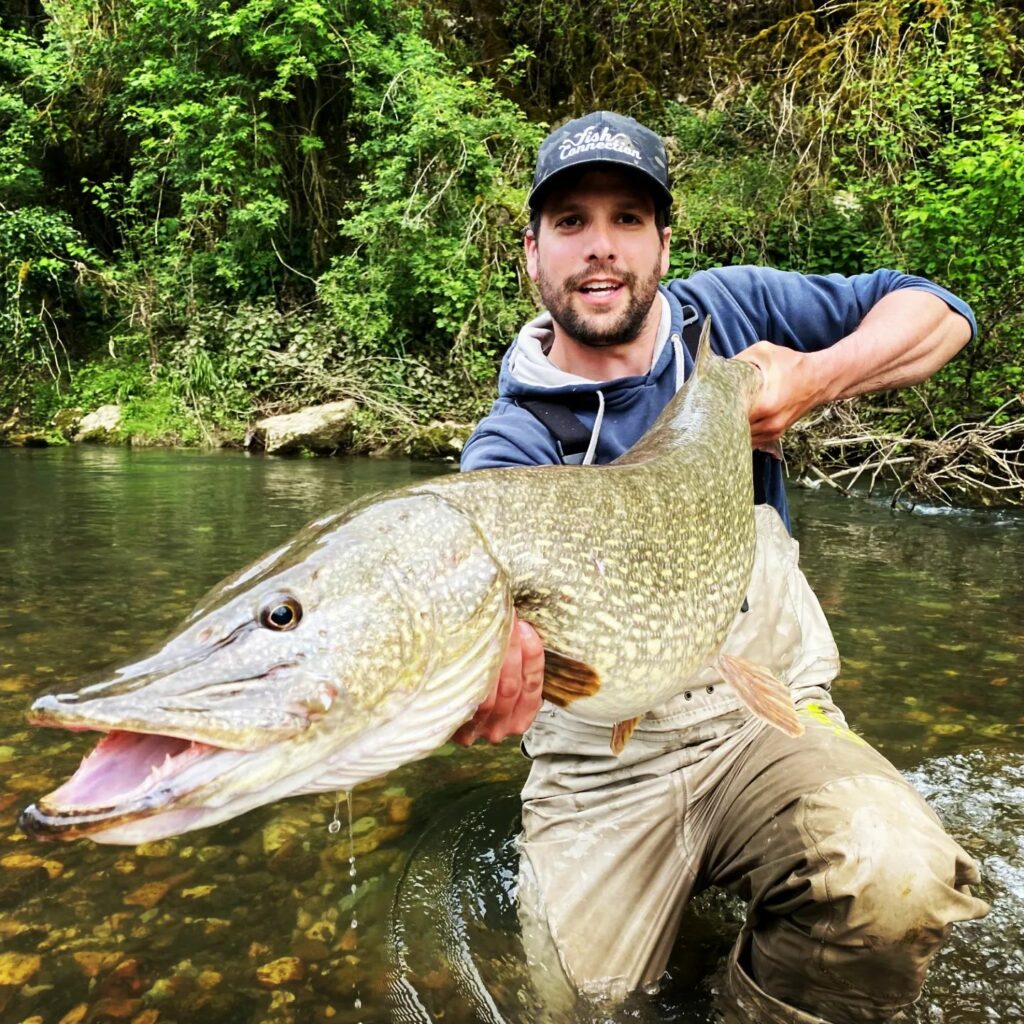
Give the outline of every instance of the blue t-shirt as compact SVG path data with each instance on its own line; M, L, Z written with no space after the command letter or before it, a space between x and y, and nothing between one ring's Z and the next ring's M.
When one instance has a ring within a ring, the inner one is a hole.
M671 314L670 335L682 336L684 306L693 307L701 321L709 313L712 318L712 349L727 358L763 340L804 352L821 351L852 333L875 303L888 293L907 288L934 293L970 322L972 338L977 326L969 305L929 280L888 270L845 277L841 275L808 275L750 266L735 266L702 271L662 286ZM593 428L597 410L597 391L601 391L605 402L594 462L604 464L624 453L645 433L674 394L676 345L665 344L652 370L646 375L552 387L524 384L509 371L515 344L505 354L499 378L499 398L468 440L461 457L461 470L561 463L555 438L534 415L518 404L521 399L541 399L566 405L589 430ZM776 508L789 527L781 463L759 452L753 455L757 490ZM692 370L692 355L683 347L686 377Z

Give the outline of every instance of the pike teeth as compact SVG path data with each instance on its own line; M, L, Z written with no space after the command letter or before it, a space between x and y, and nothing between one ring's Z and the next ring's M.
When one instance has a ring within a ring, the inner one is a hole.
M45 799L51 807L68 809L123 805L150 791L159 783L184 771L193 763L218 749L204 743L151 734L140 734L115 730L105 736L96 747L83 761L78 771L61 787Z

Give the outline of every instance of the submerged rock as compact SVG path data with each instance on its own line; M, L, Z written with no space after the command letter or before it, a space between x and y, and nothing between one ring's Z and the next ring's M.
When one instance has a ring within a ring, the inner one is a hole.
M59 876L64 872L64 865L59 861L43 858L33 854L21 853L11 853L0 859L0 867L6 870L30 870L38 868L45 870L51 881Z
M299 981L303 979L305 975L304 963L296 957L282 957L260 966L256 970L257 981L265 987L276 988L282 984Z
M38 955L9 952L0 954L0 986L22 986L39 971L42 965L42 958Z
M393 824L402 824L407 823L410 817L413 803L412 799L406 795L397 795L389 798L386 805L387 815L389 822Z
M120 961L121 953L96 950L83 950L72 953L73 959L81 969L86 978L93 979L102 971L110 969Z

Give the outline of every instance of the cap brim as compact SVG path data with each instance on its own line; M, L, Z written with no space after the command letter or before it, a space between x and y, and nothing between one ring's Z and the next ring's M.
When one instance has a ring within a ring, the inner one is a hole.
M672 194L659 179L631 161L603 157L600 159L581 161L556 169L534 186L528 197L528 207L535 212L540 209L547 194L556 182L570 172L577 172L604 167L612 167L633 172L649 186L656 203L660 200L667 206L671 206L673 202Z

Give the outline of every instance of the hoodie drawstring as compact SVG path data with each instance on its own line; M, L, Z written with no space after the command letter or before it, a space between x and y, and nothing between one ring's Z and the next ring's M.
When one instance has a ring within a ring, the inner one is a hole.
M598 400L598 408L592 430L590 442L582 462L583 465L591 465L596 455L597 444L605 410L605 400L602 390L597 390L596 393Z
M596 455L596 451L605 408L605 399L602 391L597 389L598 407L589 444L586 452L582 461L582 465L592 465ZM682 342L679 334L673 332L670 338L674 353L675 373L675 392L679 391L685 380L685 363Z
M681 339L678 333L673 332L670 339L674 352L675 376L675 392L678 392L684 383L685 373L685 365L684 354Z

